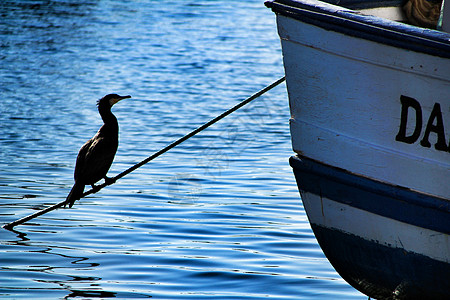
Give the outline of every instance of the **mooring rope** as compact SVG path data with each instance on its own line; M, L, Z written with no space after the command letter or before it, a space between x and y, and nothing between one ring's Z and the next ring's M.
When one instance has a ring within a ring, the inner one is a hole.
M119 179L123 177L144 165L188 139L237 110L275 87L286 80L284 76L276 81L262 89L248 98L242 101L236 105L184 136L173 142L167 146L126 170L117 175L110 180L89 190L82 195L80 199L88 195L93 194L105 187L114 183ZM65 200L61 202L25 217L7 224L2 227L8 230L12 230L16 226L24 223L46 213L61 207L64 206L66 201Z

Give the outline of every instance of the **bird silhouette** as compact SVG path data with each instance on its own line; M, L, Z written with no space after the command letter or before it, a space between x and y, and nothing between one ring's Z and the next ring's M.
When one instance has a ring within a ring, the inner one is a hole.
M65 202L65 206L68 205L70 209L76 201L82 197L84 191L85 185L90 185L95 189L95 183L104 178L106 183L111 183L113 179L107 177L106 175L113 162L118 146L118 136L119 126L116 118L111 111L112 106L118 102L132 96L120 96L116 94L109 94L97 101L99 113L104 123L95 135L83 145L79 151L76 161L74 176L75 182Z

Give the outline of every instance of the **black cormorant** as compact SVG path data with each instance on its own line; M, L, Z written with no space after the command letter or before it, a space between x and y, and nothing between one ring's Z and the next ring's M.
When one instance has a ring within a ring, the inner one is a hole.
M131 96L120 96L116 94L109 94L98 100L98 110L104 123L95 135L82 146L77 157L74 175L75 183L66 199L65 204L72 208L75 201L81 198L83 194L85 185L90 185L94 188L94 184L102 178L107 182L111 180L106 175L112 163L118 147L118 132L119 128L117 120L111 111L111 107L116 103L125 98L131 98Z

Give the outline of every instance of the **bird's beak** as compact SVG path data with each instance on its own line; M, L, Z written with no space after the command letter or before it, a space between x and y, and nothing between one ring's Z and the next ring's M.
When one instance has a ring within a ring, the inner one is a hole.
M131 96L129 95L125 95L127 96L120 96L114 99L112 99L112 100L111 103L112 101L111 105L113 105L122 100L127 98L131 98Z

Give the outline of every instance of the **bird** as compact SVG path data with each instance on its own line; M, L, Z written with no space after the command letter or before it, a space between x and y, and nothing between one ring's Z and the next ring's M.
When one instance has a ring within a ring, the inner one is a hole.
M95 183L103 178L107 184L111 184L115 180L106 176L108 171L111 166L118 147L118 136L119 128L117 119L111 111L112 106L123 99L131 98L130 94L126 96L121 96L117 94L109 94L98 100L97 104L99 113L104 123L95 135L81 147L77 156L74 173L74 178L75 182L64 203L65 208L67 204L71 209L76 200L80 199L84 192L85 185L90 185L95 189Z

